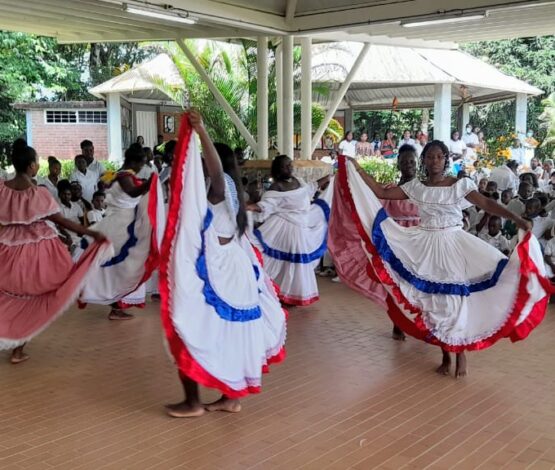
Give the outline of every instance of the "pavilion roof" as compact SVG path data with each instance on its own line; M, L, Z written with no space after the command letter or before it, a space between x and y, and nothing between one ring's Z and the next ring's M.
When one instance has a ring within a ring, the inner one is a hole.
M355 109L390 109L394 98L398 99L400 108L423 107L433 107L436 84L451 84L453 105L463 101L479 104L513 98L518 93L533 95L543 94L542 90L514 77L505 74L492 65L487 63L460 50L433 49L371 45L365 60L355 76L346 94L342 107L351 107ZM331 83L334 88L343 82L362 47L360 43L345 42L334 45L323 44L313 46L313 82ZM331 96L316 96L317 100L325 105Z
M553 19L555 15L555 1L548 0L444 0L440 2L427 0L256 0L205 0L193 2L189 0L113 0L0 0L0 29L26 32L56 37L63 42L115 42L169 40L180 38L212 38L216 39L255 38L261 35L277 38L286 35L320 35L320 40L383 41L400 45L413 41L438 46L470 41L535 36L553 34ZM442 21L415 27L412 21ZM184 21L195 21L185 25Z

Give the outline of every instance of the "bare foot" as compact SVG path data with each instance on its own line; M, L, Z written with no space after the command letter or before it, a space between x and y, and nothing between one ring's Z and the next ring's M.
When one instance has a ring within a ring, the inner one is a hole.
M242 407L239 400L233 399L223 396L220 399L210 404L205 405L206 411L223 411L231 413L237 413L241 411Z
M392 335L392 339L396 341L405 341L406 339L406 337L404 333L399 327L395 326L393 328Z
M464 352L462 353L458 353L456 356L456 363L455 378L459 378L466 377L468 372L467 367L467 362L466 357Z
M23 347L16 347L12 352L10 359L11 364L18 364L26 361L29 359L29 355L23 352Z
M179 404L171 405L166 405L168 415L175 418L186 418L197 417L202 416L205 412L204 407L199 403L194 403L192 404L185 401Z
M128 313L122 310L120 310L112 309L108 317L109 320L114 321L130 320L134 318L134 315Z
M451 358L449 352L445 351L441 351L443 352L443 356L442 363L436 370L438 374L446 376L450 374L451 362Z

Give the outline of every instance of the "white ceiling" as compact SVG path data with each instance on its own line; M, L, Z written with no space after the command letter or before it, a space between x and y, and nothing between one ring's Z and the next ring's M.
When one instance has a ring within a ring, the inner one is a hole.
M303 35L316 35L317 40L344 40L367 41L400 45L411 39L411 45L451 46L455 43L475 40L555 34L555 0L446 0L442 1L422 0L185 0L172 0L126 1L129 6L140 6L160 11L163 4L171 4L174 13L188 14L198 20L197 24L189 25L135 15L124 11L121 0L0 0L0 29L21 31L58 37L63 42L158 40L201 37L226 39L264 35L277 37L288 34ZM443 14L472 14L478 12L487 12L487 17L477 20L414 28L403 27L399 22L417 18L435 18Z

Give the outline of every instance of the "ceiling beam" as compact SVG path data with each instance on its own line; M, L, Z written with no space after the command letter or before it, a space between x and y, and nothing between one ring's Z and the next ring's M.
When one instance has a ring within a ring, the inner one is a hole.
M298 12L290 26L294 31L309 32L324 31L332 29L340 29L368 25L375 25L387 23L395 23L400 21L423 17L438 16L438 2L427 0L400 0L397 1L362 7L356 4L332 10L328 9L324 11L306 13ZM441 2L441 9L447 12L452 11L462 11L470 13L486 9L491 11L504 7L523 5L530 3L522 0L506 0L502 2L498 0L445 0Z
M287 0L286 5L285 15L285 19L286 23L291 23L295 16L298 0Z
M173 7L182 9L186 11L193 17L206 20L214 23L234 26L260 33L283 35L287 33L288 28L285 19L283 15L259 11L252 8L247 8L213 0L191 1L193 0L172 0Z

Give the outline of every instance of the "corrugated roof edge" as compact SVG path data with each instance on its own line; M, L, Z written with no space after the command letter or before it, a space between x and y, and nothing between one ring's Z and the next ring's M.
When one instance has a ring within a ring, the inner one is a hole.
M27 102L19 102L12 104L13 108L22 110L43 109L105 109L107 104L102 100L97 100L95 101L49 101Z

